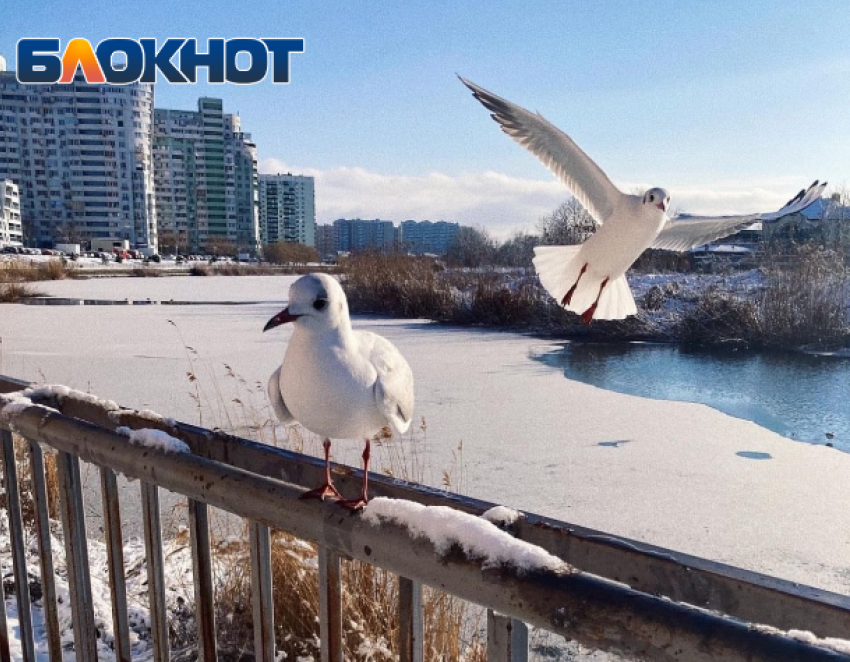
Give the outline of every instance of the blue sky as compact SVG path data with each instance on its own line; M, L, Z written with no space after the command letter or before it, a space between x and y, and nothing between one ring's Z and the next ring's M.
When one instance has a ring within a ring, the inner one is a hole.
M316 176L317 218L325 223L339 217L443 219L484 226L501 238L517 229L529 229L569 194L536 159L506 137L455 77L456 72L508 99L539 112L572 136L625 191L656 184L670 189L677 209L708 213L769 211L816 178L846 184L850 163L850 9L846 1L752 2L409 2L264 1L260 2L57 2L5 0L0 47L13 69L16 40L27 37L86 38L94 43L108 37L194 37L204 44L211 37L296 37L305 39L305 52L292 55L289 85L216 86L156 84L157 106L194 109L200 95L223 97L226 112L238 112L258 145L261 171L289 171Z

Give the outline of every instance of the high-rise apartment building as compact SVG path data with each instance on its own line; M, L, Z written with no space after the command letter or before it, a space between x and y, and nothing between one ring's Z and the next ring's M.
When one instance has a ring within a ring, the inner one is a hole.
M17 184L10 179L0 179L0 247L9 246L23 246L22 226L21 222L19 192Z
M160 230L169 249L197 251L221 240L236 244L239 251L255 251L260 243L257 208L258 192L256 147L249 134L242 132L240 117L223 113L222 99L200 98L197 111L155 109L153 144L156 189L159 211Z
M286 174L263 174L259 176L259 213L261 238L264 244L273 244L279 242L299 243L309 246L316 246L315 196L314 177Z
M355 252L367 250L375 250L382 251L393 250L398 247L398 231L391 221L387 221L376 219L371 220L355 219L338 219L333 223L338 241L338 250L344 252Z
M401 242L404 249L408 252L419 255L423 254L446 255L449 245L459 229L459 224L443 221L432 222L427 220L423 221L405 220L400 223Z
M150 124L153 112L154 94L152 85L88 85L80 74L69 84L19 85L14 71L0 71L0 179L11 179L19 187L21 220L27 244L48 247L57 242L84 242L94 238L128 240L133 247L156 247L157 234Z

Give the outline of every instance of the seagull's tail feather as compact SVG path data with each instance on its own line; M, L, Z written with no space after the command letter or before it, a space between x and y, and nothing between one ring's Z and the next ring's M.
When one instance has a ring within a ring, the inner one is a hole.
M560 302L580 274L583 265L576 259L581 248L581 244L572 246L538 246L534 248L535 255L533 263L541 283L553 298ZM567 309L573 309L571 305ZM574 296L579 293L574 292Z
M609 282L604 289L593 319L622 319L637 313L636 305L629 285L624 274L614 280Z
M534 265L541 283L553 298L568 310L581 314L588 310L599 297L594 319L621 319L637 313L635 302L625 275L608 282L599 296L599 289L605 277L593 272L592 268L582 272L585 262L579 256L582 245L573 246L539 246L535 248ZM569 303L565 305L561 302L575 284Z

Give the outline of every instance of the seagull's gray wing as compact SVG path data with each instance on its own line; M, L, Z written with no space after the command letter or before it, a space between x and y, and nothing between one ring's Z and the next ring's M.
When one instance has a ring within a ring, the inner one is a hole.
M817 180L808 188L801 191L778 211L768 213L739 216L705 217L682 215L668 221L650 247L656 249L682 251L728 236L755 222L762 221L769 222L790 214L800 212L819 199L827 183L819 184Z
M272 408L277 418L285 425L291 425L296 422L294 418L284 402L280 385L280 374L282 366L279 366L270 377L267 386L267 391Z
M540 115L526 110L479 87L466 79L458 77L472 91L474 96L490 111L505 133L540 159L557 177L561 179L585 208L598 222L603 223L611 216L622 194L593 160L567 135Z
M400 434L406 432L412 421L414 402L414 385L413 374L406 360L392 343L381 336L364 331L360 341L369 353L369 359L377 371L377 377L374 388L376 406L381 413Z

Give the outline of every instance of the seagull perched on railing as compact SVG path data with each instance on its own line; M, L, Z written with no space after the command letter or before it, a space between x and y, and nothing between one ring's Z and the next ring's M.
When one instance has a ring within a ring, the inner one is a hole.
M285 424L301 423L304 427L324 438L325 483L305 493L302 498L335 497L340 504L355 510L366 506L370 452L370 437L388 425L403 434L410 426L414 404L413 375L408 363L393 344L378 334L352 330L345 293L336 279L325 274L310 274L297 279L289 289L289 305L268 321L263 331L294 321L294 330L285 352L282 365L270 376L268 392L275 415ZM331 479L329 459L332 439L365 438L363 482L360 499L344 500Z
M489 111L505 133L536 156L558 177L562 180L599 225L598 230L582 244L574 246L540 246L535 248L534 264L542 285L565 308L580 314L586 325L593 319L621 319L638 312L624 273L646 248L681 251L730 235L757 221L770 221L803 210L818 199L826 186L815 181L808 189L801 191L777 212L739 216L704 217L683 215L670 219L667 215L671 197L664 188L651 188L641 195L623 194L592 159L567 135L542 117L493 94L465 79L459 78Z

